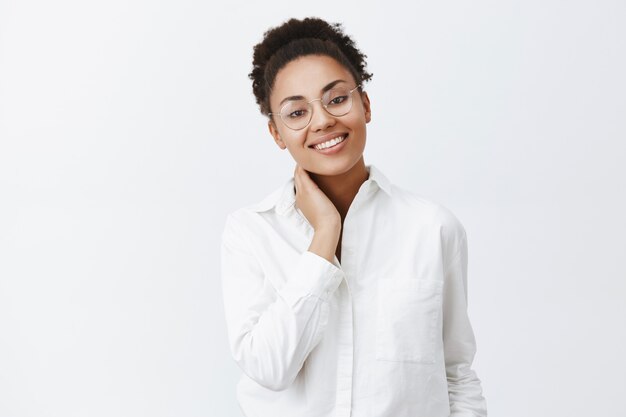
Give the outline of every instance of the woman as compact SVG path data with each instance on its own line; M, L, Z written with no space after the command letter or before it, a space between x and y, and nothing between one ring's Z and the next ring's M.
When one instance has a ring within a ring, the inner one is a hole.
M447 208L393 185L376 166L364 164L363 153L366 141L366 124L371 121L370 100L362 85L373 76L366 71L365 57L338 25L311 18L289 21L266 32L261 43L254 47L253 90L262 113L268 116L269 132L280 149L287 149L296 163L293 177L259 203L236 210L228 216L222 239L222 286L231 353L243 372L237 391L240 408L249 417L304 416L401 417L486 416L486 405L480 381L471 367L475 353L475 340L467 313L467 245L465 229Z

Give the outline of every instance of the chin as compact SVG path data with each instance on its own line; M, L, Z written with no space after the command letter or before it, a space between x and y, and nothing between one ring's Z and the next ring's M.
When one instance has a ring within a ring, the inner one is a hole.
M359 158L353 159L349 161L343 160L328 161L328 163L311 163L306 166L302 165L306 171L319 175L328 176L333 176L340 175L344 174L354 168L361 159L362 155Z

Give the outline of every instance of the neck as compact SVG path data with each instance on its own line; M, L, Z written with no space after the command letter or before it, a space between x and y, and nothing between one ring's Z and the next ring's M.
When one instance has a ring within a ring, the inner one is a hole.
M341 174L329 176L310 173L312 179L331 201L337 209L341 217L342 223L345 218L349 208L361 185L368 179L369 175L365 166L363 156L349 171Z

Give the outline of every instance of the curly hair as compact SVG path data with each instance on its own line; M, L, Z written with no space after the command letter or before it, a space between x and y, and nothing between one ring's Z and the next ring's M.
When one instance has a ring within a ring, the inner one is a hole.
M254 46L253 53L253 69L248 75L252 82L253 92L262 114L270 114L269 96L279 70L299 57L309 55L326 55L336 60L346 68L353 76L358 85L371 79L373 74L366 72L366 55L357 49L353 40L343 32L342 23L335 23L331 24L319 18L305 18L301 20L292 18L281 25L267 30L261 42Z

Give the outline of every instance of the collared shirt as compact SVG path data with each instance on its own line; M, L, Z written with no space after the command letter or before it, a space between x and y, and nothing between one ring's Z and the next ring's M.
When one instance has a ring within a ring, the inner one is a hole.
M471 366L477 348L467 312L467 241L464 227L450 211L441 205L394 185L373 165L366 165L370 177L360 187L345 218L342 231L341 262L336 257L332 263L308 250L315 231L295 203L293 177L259 203L233 211L228 215L222 237L222 287L230 350L243 373L237 387L238 403L246 417L481 417L487 414L481 383Z

